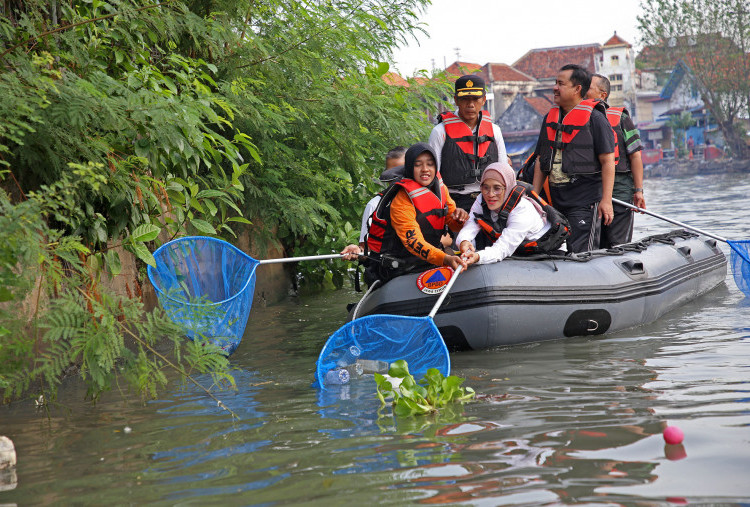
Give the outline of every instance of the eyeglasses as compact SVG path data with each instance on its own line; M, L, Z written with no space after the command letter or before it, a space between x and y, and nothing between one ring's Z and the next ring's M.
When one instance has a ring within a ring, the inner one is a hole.
M504 186L497 185L492 187L483 185L481 188L481 192L485 194L492 195L492 194L496 195L500 195L504 194L505 190Z

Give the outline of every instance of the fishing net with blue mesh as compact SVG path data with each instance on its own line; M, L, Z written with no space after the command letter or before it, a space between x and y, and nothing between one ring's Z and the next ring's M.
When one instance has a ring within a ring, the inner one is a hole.
M431 317L415 317L392 315L370 315L349 322L329 337L318 358L316 376L319 385L324 389L334 383L345 383L358 375L377 372L386 373L389 364L401 359L406 360L411 374L416 378L422 377L429 368L436 368L445 376L450 375L450 357L446 346Z
M750 297L750 240L728 240L727 242L732 249L731 254L731 262L734 279L739 289L748 297Z
M148 275L155 289L161 305L172 321L181 327L191 340L204 339L222 348L228 356L238 347L243 335L252 303L255 284L255 270L259 262L227 242L218 239L198 236L180 238L165 244L155 251L156 268L148 266Z

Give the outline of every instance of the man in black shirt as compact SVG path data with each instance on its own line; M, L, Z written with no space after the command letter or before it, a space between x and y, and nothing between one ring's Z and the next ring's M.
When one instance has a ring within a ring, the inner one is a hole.
M602 100L607 108L607 117L616 134L616 140L619 150L619 160L616 159L613 197L623 201L631 203L640 208L646 208L643 185L643 164L641 154L643 148L639 133L632 120L627 109L623 107L610 108L607 102L610 91L610 83L607 77L600 74L593 74L591 84L586 98ZM601 248L609 248L616 245L631 242L633 233L634 211L622 205L614 204L614 218L611 224L603 226L600 245Z
M563 66L558 73L553 90L555 105L545 117L540 133L537 148L538 157L534 169L534 189L540 193L545 179L549 178L549 182L552 205L565 215L571 226L571 234L567 243L567 251L576 253L599 248L602 220L605 225L609 225L613 218L612 194L615 170L614 151L615 142L614 133L605 115L605 108L599 102L583 99L590 85L591 75L582 67L573 64Z

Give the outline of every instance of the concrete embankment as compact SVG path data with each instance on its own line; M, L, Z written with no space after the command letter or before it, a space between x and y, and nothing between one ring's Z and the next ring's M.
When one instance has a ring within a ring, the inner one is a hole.
M686 176L704 174L716 174L743 173L750 172L750 160L716 159L705 161L674 159L672 160L663 160L659 163L647 165L644 169L644 177L653 177Z

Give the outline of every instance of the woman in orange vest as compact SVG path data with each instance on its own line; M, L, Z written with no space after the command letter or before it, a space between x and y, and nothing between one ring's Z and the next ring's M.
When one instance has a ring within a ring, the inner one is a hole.
M432 148L427 143L417 143L409 148L405 155L404 179L399 182L401 189L393 199L390 208L390 224L400 244L384 245L384 253L391 253L400 258L404 250L419 259L435 266L449 266L455 269L458 265L467 266L459 256L444 252L440 246L440 239L445 231L446 226L455 232L459 231L468 218L468 213L464 210L456 207L437 171L437 158Z
M449 266L455 269L460 265L466 267L466 262L459 256L443 251L440 240L447 229L458 232L469 217L465 210L456 207L437 171L437 158L433 149L427 143L416 143L405 152L404 178L394 184L394 188L385 194L372 216L367 241L371 259L388 258L397 260L400 267L393 269L381 264L369 264L365 274L366 280L380 279L386 281L401 274L435 266ZM350 245L342 253L353 257L354 252Z

